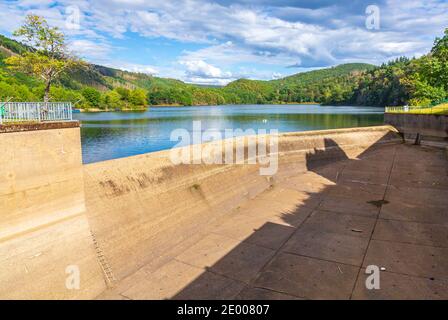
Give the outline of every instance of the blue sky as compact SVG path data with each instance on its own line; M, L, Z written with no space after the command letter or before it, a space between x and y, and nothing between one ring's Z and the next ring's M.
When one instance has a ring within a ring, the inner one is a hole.
M60 27L67 35L70 49L90 62L126 70L150 73L158 76L174 78L193 83L222 85L239 78L272 79L299 72L350 62L363 62L379 64L402 55L419 57L431 48L435 36L440 36L448 25L448 1L432 0L410 1L388 0L370 1L350 0L334 1L326 0L304 1L283 0L235 1L220 0L210 1L180 0L98 0L92 1L52 0L0 0L0 33L10 36L13 30L18 29L26 13L34 13L45 17L50 24ZM376 29L366 27L366 20L375 23ZM373 5L375 10L375 16L368 8Z

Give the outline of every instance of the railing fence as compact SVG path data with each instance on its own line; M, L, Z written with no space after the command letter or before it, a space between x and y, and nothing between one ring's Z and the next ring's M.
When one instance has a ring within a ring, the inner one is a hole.
M42 102L0 102L0 124L10 122L40 122L63 121L69 121L73 120L72 115L72 102L50 102L46 103Z
M431 114L442 113L447 112L447 105L437 105L435 106L394 106L386 107L385 110L386 113L404 113L423 114Z

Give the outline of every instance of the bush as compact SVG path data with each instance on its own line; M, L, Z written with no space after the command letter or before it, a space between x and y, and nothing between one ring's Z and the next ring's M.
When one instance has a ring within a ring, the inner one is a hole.
M117 87L119 88L115 88L115 91L120 94L122 100L128 101L130 97L131 92L129 91L131 90L121 87Z
M62 87L52 87L50 93L51 100L57 102L69 102L76 103L83 99L83 95L80 93L73 90L66 89Z
M409 105L412 106L420 106L425 107L430 105L431 104L431 100L427 98L414 98L409 100Z
M101 100L101 93L97 90L91 87L87 87L82 90L82 95L85 99L88 104L93 107L99 107Z
M132 90L129 95L129 101L132 105L137 106L143 106L147 105L147 96L146 92L142 89L134 89L136 90Z
M121 99L122 99L121 95L117 92L113 90L112 91L108 91L108 92L104 94L103 104L103 108L106 109L120 109L122 105L122 103Z
M37 100L36 96L30 91L28 87L24 85L10 84L9 84L5 82L0 82L0 99L1 101L5 101L9 99L12 101L20 102L33 101Z

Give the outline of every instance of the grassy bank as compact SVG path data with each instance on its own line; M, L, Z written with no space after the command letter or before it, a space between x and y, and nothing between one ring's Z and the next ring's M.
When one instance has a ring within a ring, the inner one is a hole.
M431 114L448 115L448 103L444 103L435 106L427 107L410 106L408 107L387 107L386 110L387 113L402 114Z
M129 108L111 109L107 109L93 108L89 108L87 109L85 108L80 109L74 108L82 113L89 113L108 112L143 112L148 110L149 106L148 107L136 108Z

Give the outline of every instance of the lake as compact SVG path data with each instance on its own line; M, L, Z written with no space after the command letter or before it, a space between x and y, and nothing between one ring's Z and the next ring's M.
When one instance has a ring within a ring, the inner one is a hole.
M176 145L178 141L170 141L171 132L176 129L182 128L192 131L193 121L201 120L202 130L214 129L222 132L226 129L252 129L256 131L260 129L276 129L280 132L287 132L382 125L384 120L384 108L370 107L335 106L303 105L226 105L222 106L166 107L152 107L145 112L117 112L83 113L73 114L74 118L81 121L81 132L83 159L84 164L168 149Z

